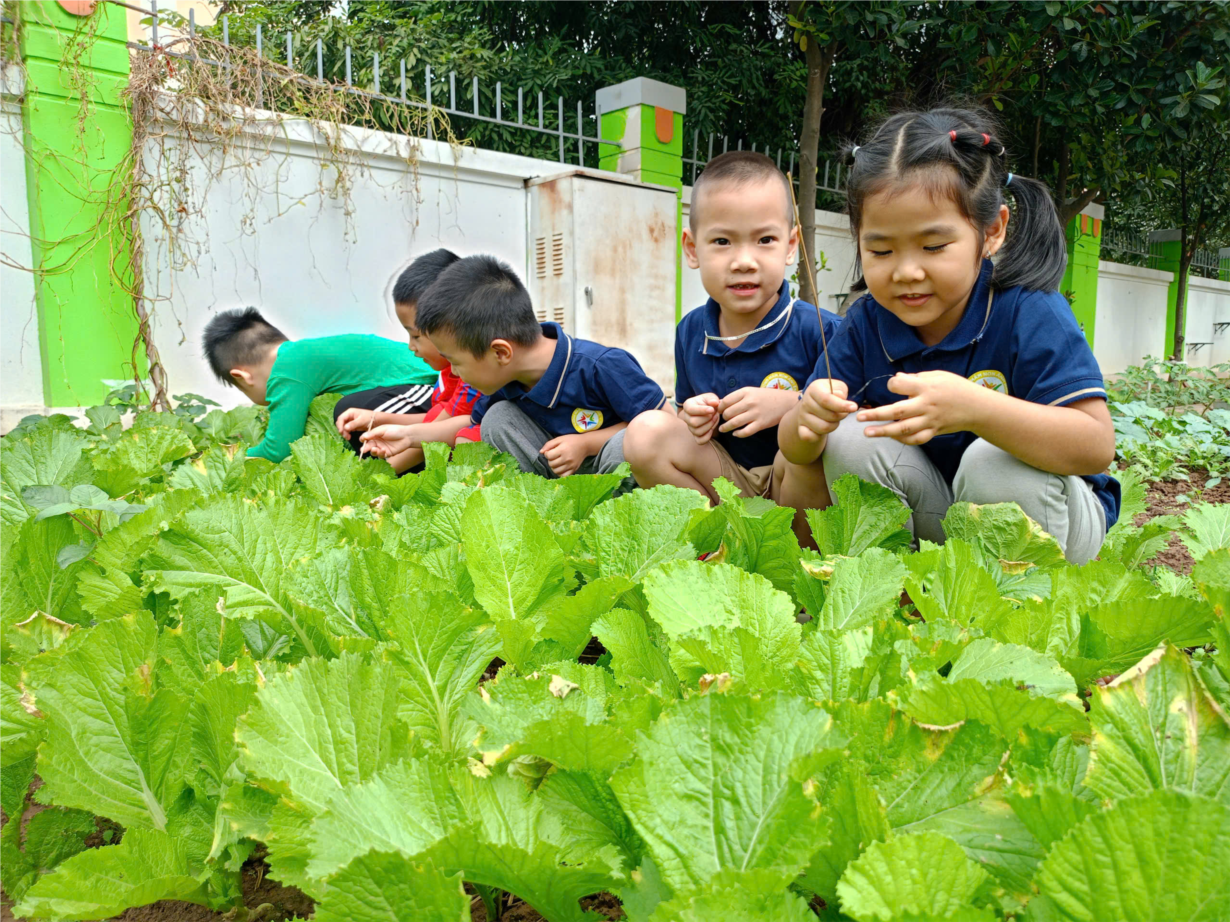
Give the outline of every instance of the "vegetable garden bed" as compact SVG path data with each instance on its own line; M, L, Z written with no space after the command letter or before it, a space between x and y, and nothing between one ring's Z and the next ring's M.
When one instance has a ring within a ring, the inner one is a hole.
M141 413L124 429L115 408L94 408L87 431L62 418L29 422L1 441L3 576L2 879L19 912L40 919L313 918L320 921L479 919L498 906L505 919L775 920L1210 919L1230 904L1230 635L1230 507L1192 498L1176 516L1135 524L1146 511L1146 485L1125 475L1125 513L1093 564L1068 567L1054 541L1012 506L955 506L945 521L948 543L909 551L904 508L887 492L849 478L837 484L838 506L809 517L821 553L799 550L786 509L732 495L713 509L697 494L665 487L620 495L618 474L548 481L521 474L484 445L430 450L426 472L398 479L353 456L327 431L328 403L321 400L313 427L283 465L243 461L237 445L260 434L256 409ZM1148 565L1175 535L1193 560L1190 574ZM595 636L605 648L595 663L578 661Z

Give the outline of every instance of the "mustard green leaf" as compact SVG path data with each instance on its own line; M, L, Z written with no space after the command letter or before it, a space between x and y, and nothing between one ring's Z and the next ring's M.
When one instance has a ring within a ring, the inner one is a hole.
M833 722L824 712L804 700L781 694L759 697L711 692L672 705L638 741L635 760L612 776L611 786L669 886L680 892L703 885L722 870L766 870L778 874L783 885L800 873L827 838L827 823L815 801L789 775L794 759L827 747Z
M1225 908L1230 902L1230 808L1213 800L1174 790L1157 790L1145 795L1128 798L1084 819L1053 847L1039 869L1036 882L1042 896L1053 904L1057 918L1074 922L1119 919L1135 922L1172 922L1177 918L1193 922L1214 922L1225 918Z
M984 870L964 855L960 847L950 839L937 833L899 836L869 845L862 855L850 863L837 886L842 911L859 922L874 920L890 921L908 913L929 914L939 917L961 910L977 897L988 876Z
M1052 568L1067 565L1062 550L1056 540L1031 519L1014 503L979 505L968 503L953 503L944 519L943 526L948 539L958 539L980 548L992 558L1007 564L1030 564L1043 568Z
M16 909L20 916L66 920L112 917L130 907L146 905L161 900L179 900L210 906L226 905L213 899L205 881L212 873L203 866L202 856L194 856L183 839L150 829L128 829L120 844L84 851L68 859L32 886Z
M821 555L858 556L869 548L880 547L891 551L908 546L913 538L903 526L910 516L909 510L894 493L886 488L860 480L854 474L845 474L831 486L833 505L823 510L808 510L806 515Z
M157 660L157 628L148 612L105 621L87 631L76 632L69 642L50 655L56 659L34 691L35 704L46 716L46 741L40 746L39 769L47 802L88 810L128 826L165 831L168 827L168 810L183 784L171 769L176 737L189 701L171 689L156 690L153 675Z
M410 730L398 717L401 693L398 671L391 662L370 662L359 654L345 654L333 661L311 659L272 679L257 691L254 703L238 723L236 731L242 768L269 790L283 793L310 813L322 812L336 791L374 776L383 766L406 756L410 750Z
M398 853L371 852L354 860L329 880L327 896L316 905L315 922L470 922L470 897L465 893L460 873L446 876L428 863L415 863Z
M596 576L620 575L637 584L654 568L668 561L695 557L695 553L687 538L693 512L707 507L706 499L697 492L669 486L659 486L649 490L636 490L597 506L585 523L582 538L583 547L594 558Z
M1184 790L1230 805L1230 723L1199 681L1186 654L1171 645L1162 645L1107 686L1093 689L1090 717L1093 730L1091 754L1085 785L1111 801L1161 788Z

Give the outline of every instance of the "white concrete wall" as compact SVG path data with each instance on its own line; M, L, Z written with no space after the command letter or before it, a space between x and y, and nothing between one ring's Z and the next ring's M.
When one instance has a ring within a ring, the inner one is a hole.
M363 173L352 172L350 198L330 192L336 173L326 165L309 126L288 122L285 140L254 142L255 150L227 152L229 170L217 174L217 151L190 155L191 173L185 186L196 197L176 235L176 253L169 252L167 236L152 220L144 224L148 249L146 286L160 301L155 307L156 340L174 392L192 391L233 405L237 393L216 383L199 355L202 328L220 310L253 304L290 337L303 338L349 332L372 332L400 340L405 336L394 315L389 292L394 277L413 256L444 245L463 256L484 251L507 261L524 277L528 267L526 178L558 170L560 164L419 140L415 170L407 168L408 139L361 129L350 130L344 143L361 158Z
M848 219L843 215L817 209L816 214L816 256L813 267L821 307L836 312L840 296L847 294L853 279L854 245L850 237ZM685 313L704 304L709 297L701 282L699 270L688 269L685 261L683 266L682 309ZM685 186L683 190L683 226L687 227L690 211L692 186ZM804 271L797 262L787 268L787 278ZM799 287L796 280L791 289L797 294Z
M1104 375L1121 373L1130 365L1138 364L1146 355L1161 356L1167 351L1165 341L1168 287L1173 278L1173 273L1100 260L1099 267L1094 343L1094 353Z
M1208 366L1230 361L1230 327L1223 328L1219 333L1215 325L1219 323L1230 323L1230 282L1194 276L1188 278L1186 340L1189 345L1188 360L1190 365ZM1192 343L1211 343L1192 352L1190 348Z
M19 267L30 267L32 259L29 231L29 218L20 108L21 74L16 67L7 67L4 74L3 95L0 101L0 251L3 255L0 265L0 417L0 431L7 431L24 415L43 412L43 380L33 273Z

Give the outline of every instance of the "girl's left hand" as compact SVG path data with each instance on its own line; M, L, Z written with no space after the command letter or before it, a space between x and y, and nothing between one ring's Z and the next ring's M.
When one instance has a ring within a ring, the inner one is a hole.
M886 385L892 393L905 395L907 399L877 408L859 411L856 418L860 421L876 422L887 421L887 425L867 427L864 431L867 437L890 437L904 444L923 445L935 436L972 429L978 406L989 392L982 386L948 371L927 371L913 374L897 373Z

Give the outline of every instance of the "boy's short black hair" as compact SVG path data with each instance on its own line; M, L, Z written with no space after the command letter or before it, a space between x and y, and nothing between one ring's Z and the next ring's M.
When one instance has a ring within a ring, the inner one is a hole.
M511 267L491 256L481 255L462 258L443 271L435 282L422 296L418 304L416 322L419 329L429 336L437 331L450 332L461 348L476 356L484 355L494 339L503 339L518 345L531 345L543 334L534 313L529 293Z
M715 157L707 163L692 188L689 222L691 230L695 233L702 191L723 183L738 186L775 179L781 182L788 227L793 227L795 223L790 181L773 160L764 154L750 151L731 151Z
M442 271L459 260L458 256L450 250L441 248L420 256L412 261L399 275L393 287L392 295L394 303L398 305L416 305L425 291L434 283Z
M203 352L214 374L223 384L234 385L229 371L238 366L253 365L262 360L269 347L289 340L284 334L267 322L255 307L223 311L206 324L203 339Z

